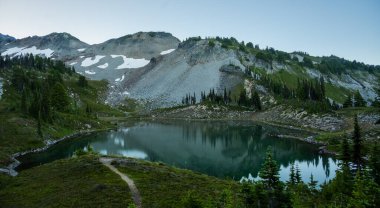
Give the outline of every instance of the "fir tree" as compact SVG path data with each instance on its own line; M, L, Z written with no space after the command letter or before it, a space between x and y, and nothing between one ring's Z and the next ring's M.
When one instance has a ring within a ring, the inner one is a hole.
M260 98L257 92L258 91L255 91L252 97L254 107L258 110L260 111L262 109L261 102Z
M308 186L310 190L312 193L316 193L317 189L317 182L318 181L314 180L314 177L312 173L310 177L310 183L309 181Z
M362 96L361 95L359 91L357 91L354 96L355 100L354 105L356 107L365 107L366 103Z
M289 179L288 184L289 185L291 186L296 184L295 171L294 163L292 163L290 169Z
M339 159L343 162L341 163L345 163L348 164L351 158L350 151L350 149L349 144L347 138L343 138L341 145Z
M360 132L360 128L358 123L358 119L357 114L354 118L354 123L353 142L353 160L356 166L356 170L360 170L362 165L362 142Z
M87 87L88 83L86 79L86 77L85 77L81 75L80 74L78 81L78 85L81 87Z
M66 91L64 87L61 83L56 83L53 88L52 90L51 97L52 106L59 111L62 111L66 109L69 104L69 98Z
M272 153L272 148L269 147L267 150L266 157L264 163L259 172L260 179L261 177L262 179L264 184L268 189L273 190L278 188L280 184L279 177L279 168L276 162L273 158Z
M353 96L349 95L348 96L344 103L343 102L343 106L344 108L353 107L353 104L352 97Z
M296 165L295 178L297 184L303 183L302 182L302 180L300 170L298 164Z
M375 144L377 145L374 145L370 153L369 163L370 171L371 169L371 174L377 184L380 184L380 158L379 160L380 151L379 144Z

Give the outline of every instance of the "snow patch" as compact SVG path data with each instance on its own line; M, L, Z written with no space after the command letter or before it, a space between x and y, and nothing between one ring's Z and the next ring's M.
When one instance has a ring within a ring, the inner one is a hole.
M85 48L80 48L82 49L77 49L78 52L82 52L87 49Z
M85 70L85 73L88 74L93 75L97 73L91 70Z
M7 49L6 51L1 54L4 55L13 55L13 57L23 55L29 54L38 55L43 55L48 58L49 58L53 55L54 51L48 48L46 49L37 49L37 47L35 46L33 46L28 48L24 47L15 47Z
M68 65L74 66L73 65L77 64L77 62L73 62Z
M14 53L18 53L24 49L26 47L12 47L14 48L10 48L5 51L2 53L1 54L2 56L16 54Z
M108 67L108 63L105 63L105 64L97 66L99 68L104 69Z
M161 55L165 55L170 53L176 50L174 49L170 49L168 50L163 51L159 54Z
M116 82L120 82L124 80L125 76L126 75L122 75L122 77L120 78L115 79Z
M79 58L84 58L86 56L81 55L83 56L79 56Z
M94 58L90 57L89 57L82 61L81 66L83 67L87 67L93 65L97 63L103 58L106 57L101 55L96 55Z
M139 68L147 65L150 61L143 58L144 59L140 59L128 58L126 56L122 55L111 55L112 58L122 57L123 59L123 64L119 65L116 69L134 68Z
M129 95L130 93L126 91L125 91L121 94L124 95Z

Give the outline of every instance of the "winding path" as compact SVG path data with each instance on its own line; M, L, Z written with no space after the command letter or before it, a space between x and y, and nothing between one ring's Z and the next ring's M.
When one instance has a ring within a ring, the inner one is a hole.
M133 200L136 206L136 207L141 208L142 206L141 201L141 197L137 188L135 185L133 180L123 173L122 173L110 163L115 159L111 158L102 157L99 159L101 163L107 167L112 171L120 176L122 180L126 182L127 183L132 195Z

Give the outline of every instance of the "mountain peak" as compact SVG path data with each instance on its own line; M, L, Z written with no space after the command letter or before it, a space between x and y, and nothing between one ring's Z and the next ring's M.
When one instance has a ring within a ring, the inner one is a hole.
M17 39L13 37L5 34L0 33L0 44L6 44L8 43L16 40Z

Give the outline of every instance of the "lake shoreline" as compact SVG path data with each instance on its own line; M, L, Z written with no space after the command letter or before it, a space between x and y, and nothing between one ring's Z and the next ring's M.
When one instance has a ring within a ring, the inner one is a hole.
M133 121L170 121L174 120L189 121L233 121L254 122L254 123L267 125L275 127L279 127L291 130L296 130L304 132L310 135L306 137L300 136L296 136L283 134L279 134L271 135L280 139L285 138L295 139L299 141L308 143L319 147L319 154L323 154L335 156L338 154L334 152L327 150L327 144L323 142L317 141L316 142L315 138L320 132L317 130L314 131L300 127L269 122L267 121L257 120L253 118L233 118L235 119L227 118L209 118L205 119L199 118L176 118L166 117L168 118L160 117L135 117L131 118L127 118L121 122L117 122L117 127L124 122ZM70 139L78 138L84 136L99 132L114 130L114 128L110 128L106 129L83 130L69 134L60 138L46 142L45 146L38 148L12 154L10 160L12 161L9 165L4 168L0 168L0 173L4 173L13 176L17 176L18 172L15 170L21 163L17 158L31 153L35 153L44 151L57 144L63 141Z
M306 128L278 123L267 121L262 120L255 117L247 118L205 118L207 119L199 118L186 118L164 117L157 117L154 116L150 117L134 117L129 120L137 120L142 121L146 120L155 121L175 120L194 121L239 121L254 122L254 123L267 125L275 127L279 127L292 130L296 130L304 132L310 135L305 137L299 136L285 135L281 134L273 135L279 138L287 138L296 139L300 141L315 145L319 147L319 153L328 155L337 156L337 153L333 151L327 149L327 143L322 141L318 141L314 139L321 133L321 130L315 129Z
M12 161L8 166L0 168L0 173L4 173L9 175L12 176L17 176L18 174L19 173L15 170L21 163L17 158L31 153L35 153L42 152L59 143L70 139L78 138L84 136L90 135L94 133L105 131L113 130L115 128L107 128L109 129L104 129L84 130L78 131L71 134L66 135L60 138L53 140L46 140L45 145L45 146L21 152L18 152L11 155L10 160Z

